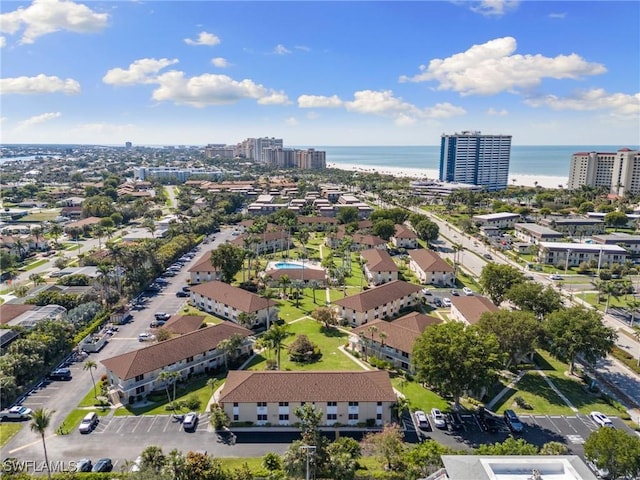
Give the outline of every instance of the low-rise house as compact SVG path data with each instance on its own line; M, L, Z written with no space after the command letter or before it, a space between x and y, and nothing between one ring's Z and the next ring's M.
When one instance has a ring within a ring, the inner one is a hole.
M281 285L280 280L282 276L287 275L290 281L293 282L299 281L304 283L307 288L310 282L316 282L318 288L323 288L326 284L326 279L327 275L325 269L307 268L295 268L293 269L272 269L264 272L263 277L266 282L270 287L274 288Z
M151 392L164 390L166 381L159 377L162 372L177 372L179 381L185 381L194 375L224 368L228 361L227 355L238 357L251 354L254 341L251 331L230 322L226 322L204 328L100 361L107 369L107 378L112 389L116 391L124 403L132 403L143 399ZM235 335L240 335L243 340L237 351L230 353L218 348L222 341L230 339Z
M422 249L408 251L410 259L409 267L418 277L422 284L429 284L443 286L455 286L455 275L454 268L444 260L436 253L430 250Z
M392 406L397 400L387 371L251 371L243 370L229 372L225 383L216 400L222 407L232 422L243 422L260 426L271 425L295 425L301 421L295 414L296 408L311 403L322 415L320 426L345 426L370 425L381 426L392 422Z
M473 223L479 226L490 226L502 229L510 229L522 217L518 214L507 212L500 212L498 213L480 215L474 215L472 218Z
M497 306L488 298L476 295L470 296L453 296L451 299L451 305L450 318L470 325L477 323L483 313L488 312L494 312L499 310Z
M366 358L368 356L374 356L390 363L395 367L411 373L414 372L412 358L413 346L416 340L425 330L429 326L443 322L440 319L417 312L412 312L408 314L391 321L375 320L366 325L354 328L350 337L350 349L357 351Z
M539 220L542 225L549 227L568 236L579 238L586 236L591 236L605 233L605 228L606 226L603 220L595 218L573 217L568 218L556 217L547 217Z
M238 236L229 243L239 247L250 249L258 255L270 253L285 250L292 245L292 244L289 232L282 230L275 230L257 234L245 234Z
M419 247L418 240L416 233L405 225L401 224L395 226L395 232L390 238L393 245L398 248L414 249Z
M299 216L297 224L299 229L305 228L311 231L325 231L329 228L334 227L338 225L338 221L336 217L318 216Z
M387 242L379 236L356 233L349 235L343 230L339 230L335 235L327 235L325 238L325 244L330 248L337 248L343 240L348 236L351 240L351 250L355 251L375 248L378 249L387 249Z
M629 253L622 247L618 245L604 244L595 244L560 242L543 242L539 243L538 260L541 263L565 268L578 266L584 262L588 263L593 261L597 263L598 267L609 267L615 264L623 264L629 257Z
M237 323L241 314L253 316L253 327L267 323L267 317L276 313L274 306L269 300L249 291L218 281L212 281L191 287L191 303L202 310L217 316Z
M566 235L562 233L545 226L534 223L516 223L514 226L514 235L516 237L524 242L535 244L542 242L558 242L563 240L566 236Z
M101 220L99 217L88 217L81 220L76 221L67 223L64 227L65 233L72 233L74 230L79 229L81 230L85 228L94 226L99 224Z
M360 255L364 262L363 268L369 284L374 286L393 281L398 279L398 273L399 269L393 260L390 254L385 250L375 248L362 251Z
M0 323L12 326L19 326L26 329L31 328L40 322L48 320L60 320L66 317L67 309L59 305L52 304L40 306L28 305L17 305L5 304L0 306Z
M415 306L422 297L421 287L401 280L396 280L371 289L358 294L349 296L335 301L338 316L348 322L353 326L358 326L377 319L384 319L394 317L404 310Z
M161 327L173 334L178 334L180 335L192 332L206 326L205 320L205 316L201 315L172 315L166 323Z
M215 280L221 280L221 271L212 266L211 259L211 251L207 251L198 259L196 263L187 270L189 274L189 282L191 285L195 285Z

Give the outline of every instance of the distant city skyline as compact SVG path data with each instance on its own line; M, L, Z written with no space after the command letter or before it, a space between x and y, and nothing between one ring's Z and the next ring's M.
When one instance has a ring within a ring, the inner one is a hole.
M37 144L178 145L235 144L248 137L283 137L287 146L312 148L333 145L439 145L441 135L471 130L490 135L511 135L513 145L616 145L632 147L640 143L640 30L623 26L640 17L640 1L539 1L491 0L482 1L340 2L161 1L139 2L39 0L0 2L0 49L3 67L0 82L0 144Z

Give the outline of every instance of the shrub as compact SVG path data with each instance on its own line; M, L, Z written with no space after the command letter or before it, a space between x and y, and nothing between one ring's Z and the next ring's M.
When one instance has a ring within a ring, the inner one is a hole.
M184 403L187 409L192 411L196 411L200 409L202 401L194 394L192 394L186 399Z
M516 396L514 399L515 402L518 407L528 410L532 410L533 406L527 402L524 398L520 396Z

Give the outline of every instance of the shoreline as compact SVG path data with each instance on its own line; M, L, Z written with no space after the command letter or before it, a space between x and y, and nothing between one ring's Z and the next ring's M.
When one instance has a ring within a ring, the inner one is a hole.
M369 165L361 164L337 163L327 163L327 168L333 168L350 171L355 171L369 173L377 173L399 177L405 177L421 179L438 179L439 175L438 170L432 169L407 168L386 166L382 167L373 167ZM531 174L509 173L509 185L532 187L539 186L545 188L561 188L566 188L568 181L568 177L562 176L547 176Z

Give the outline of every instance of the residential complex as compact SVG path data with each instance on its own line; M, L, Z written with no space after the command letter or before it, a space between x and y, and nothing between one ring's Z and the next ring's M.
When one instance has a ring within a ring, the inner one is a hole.
M496 191L506 189L508 182L512 135L483 135L478 131L464 131L452 135L443 134L441 138L440 167L439 180L446 182L456 182L481 186L489 191Z
M579 152L572 155L571 159L568 183L568 188L572 190L579 189L583 186L604 187L612 194L623 195L629 192L633 194L640 194L640 153L636 150L623 148L615 152Z

